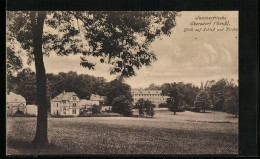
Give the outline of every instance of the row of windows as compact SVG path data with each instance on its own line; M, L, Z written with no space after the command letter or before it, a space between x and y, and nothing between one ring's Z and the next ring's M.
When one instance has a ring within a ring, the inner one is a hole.
M154 101L152 100L159 101L157 100L161 101L164 101L166 99L162 98L142 98L145 100L150 100ZM134 101L137 101L141 98L134 98Z
M71 105L75 107L75 106L78 104L74 103ZM58 108L59 104L59 103L57 103L56 105ZM63 103L64 103L64 102L63 101ZM66 103L66 102L65 101L65 103Z
M72 114L76 114L76 110L75 107L72 111ZM64 107L63 110L63 114L66 114L66 107Z
M160 94L134 94L134 96L160 96ZM161 94L161 96L162 96L162 95Z

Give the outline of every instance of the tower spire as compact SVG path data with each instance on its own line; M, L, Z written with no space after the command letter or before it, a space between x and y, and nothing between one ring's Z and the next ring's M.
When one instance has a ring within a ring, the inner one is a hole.
M204 89L203 86L203 81L201 81L201 84L200 89L203 90Z

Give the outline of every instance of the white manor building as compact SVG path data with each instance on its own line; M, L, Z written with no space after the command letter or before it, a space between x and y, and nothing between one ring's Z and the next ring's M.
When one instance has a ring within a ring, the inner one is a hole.
M133 104L135 105L138 100L142 98L145 100L149 100L150 101L157 106L155 107L158 108L158 105L162 103L166 103L166 102L169 97L170 96L166 96L162 95L162 91L160 90L150 90L136 89L132 89L131 91L133 98Z
M72 92L66 92L64 91L51 100L51 115L58 115L65 116L70 115L75 116L79 115L79 112L80 108L79 104L78 104L80 100L76 93Z

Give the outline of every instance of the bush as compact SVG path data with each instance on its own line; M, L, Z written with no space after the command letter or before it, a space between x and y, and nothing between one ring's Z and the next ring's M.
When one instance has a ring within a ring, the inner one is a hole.
M93 105L92 110L92 114L100 114L101 112L102 107L98 105Z
M157 106L160 108L168 108L168 107L167 103L162 103Z
M184 108L185 110L190 111L191 111L193 107L187 104L184 106Z
M152 101L146 100L145 100L141 98L141 99L138 100L136 104L137 109L138 107L139 112L139 116L144 116L144 115L153 117L155 113L154 114L154 109L155 105L150 102Z
M119 97L118 97L113 100L112 105L112 111L116 113L122 114L124 116L132 116L133 114L131 107L132 109L132 103L128 100L130 99L128 99L123 96Z
M192 107L190 111L195 112L200 112L202 108L203 107Z
M153 117L154 115L155 114L153 105L149 104L150 105L146 105L145 110L146 115L149 116Z

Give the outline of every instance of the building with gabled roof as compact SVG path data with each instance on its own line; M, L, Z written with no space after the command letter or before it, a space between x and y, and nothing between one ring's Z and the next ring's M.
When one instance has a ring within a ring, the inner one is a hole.
M11 92L8 94L7 92L6 97L6 107L7 115L12 115L16 113L16 112L23 113L25 114L26 112L26 101L24 97L15 93Z
M80 108L79 103L80 100L76 93L72 92L66 92L64 91L58 95L50 101L51 103L51 115L64 116L78 116Z
M90 99L92 101L98 101L99 103L99 105L104 105L106 99L105 96L101 96L96 94L91 94Z

